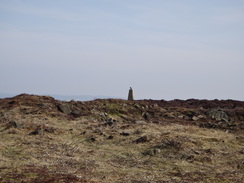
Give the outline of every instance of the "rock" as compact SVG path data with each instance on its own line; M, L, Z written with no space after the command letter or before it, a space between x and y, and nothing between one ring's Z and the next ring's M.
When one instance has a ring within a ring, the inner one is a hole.
M147 124L145 123L147 122L143 121L137 120L139 121L134 121L135 124L142 125Z
M105 120L108 122L111 122L114 123L118 121L112 118L107 119L109 120Z
M143 136L134 141L136 143L144 143L149 141L149 140L148 136Z
M138 109L140 109L141 108L139 104L135 104L134 107Z
M43 133L43 131L41 127L39 126L36 128L37 129L29 133L29 135L38 135Z
M181 158L191 162L193 162L195 157L193 156L195 155L184 155L186 154L182 155L182 157Z
M12 128L10 127L15 128L19 128L17 129L22 128L23 125L15 121L10 121L8 125L9 128Z
M195 112L193 111L186 111L186 116L190 117L191 119L195 114Z
M16 101L12 100L14 101L10 101L9 104L11 105L16 103Z
M215 121L220 121L222 120L226 122L229 122L230 118L229 117L225 112L220 109L215 109L210 111L208 112L210 113L208 113L211 118L217 120Z
M123 132L121 133L120 134L120 135L125 136L129 136L131 134L127 132Z
M97 140L93 137L89 139L93 142Z
M110 139L108 140L113 139L113 137L111 134L110 137L109 135L107 139Z
M43 130L46 132L50 133L54 133L56 130L56 128L52 127L47 127Z
M40 135L44 133L45 132L50 133L54 133L56 130L57 129L53 127L49 127L44 125L45 126L41 125L40 126L36 126L38 127L33 131L28 134L31 135Z
M176 118L174 113L173 112L170 112L163 114L163 117L171 119L175 119Z
M75 109L77 110L74 110L70 113L73 115L78 117L81 113L81 110Z
M91 142L95 142L96 140L96 138L92 136L87 139L87 140Z
M86 131L84 131L79 134L81 135L85 135L86 133Z
M195 121L199 120L199 118L195 116L194 117L193 115L192 120Z
M107 126L111 126L117 123L118 121L112 118L108 118L110 119L104 120L107 122L103 125Z
M167 110L161 107L160 106L159 110L162 114L163 113L167 112Z
M104 120L107 116L107 113L105 113L103 112L99 114Z
M178 118L179 119L184 119L184 116L183 115L179 115Z
M115 123L110 121L108 122L107 123L106 121L105 126L111 126Z
M146 112L144 112L143 111L142 116L145 120L148 120L150 115Z
M154 148L156 149L153 149L154 154L158 154L162 151L158 148Z
M217 128L217 125L210 123L203 123L199 125L199 127L206 128Z
M200 119L205 119L205 116L201 115L196 116Z
M154 154L154 149L151 149L147 150L145 152L141 153L146 156L153 156Z
M161 151L159 148L155 148L153 149L149 149L142 153L143 155L147 156L150 155L148 156L153 156L162 152Z
M158 108L158 104L154 104L153 107L154 108Z
M11 128L17 128L18 129L23 127L23 125L18 123L18 122L12 120L12 121L9 122L6 127L2 130L0 131L2 132Z
M60 104L59 106L58 104L58 109L62 112L66 114L70 114L72 112L70 106L67 104Z

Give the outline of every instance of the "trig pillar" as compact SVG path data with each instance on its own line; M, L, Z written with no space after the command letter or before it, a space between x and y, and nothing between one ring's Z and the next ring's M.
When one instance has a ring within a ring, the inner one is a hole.
M134 95L133 90L130 86L128 97L128 100L133 101L134 99Z

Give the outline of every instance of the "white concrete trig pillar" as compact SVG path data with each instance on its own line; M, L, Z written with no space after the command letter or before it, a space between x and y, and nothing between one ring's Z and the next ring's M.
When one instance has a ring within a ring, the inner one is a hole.
M134 93L132 88L130 87L128 96L128 100L133 101L134 99Z

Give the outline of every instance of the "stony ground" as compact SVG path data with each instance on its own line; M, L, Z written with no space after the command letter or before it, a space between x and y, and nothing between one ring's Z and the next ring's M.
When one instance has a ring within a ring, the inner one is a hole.
M129 101L115 99L97 100L86 102L72 101L68 102L58 101L48 96L39 96L23 94L12 98L0 99L0 182L98 182L115 182L148 183L154 182L158 183L169 182L177 183L210 182L243 182L244 176L244 102L228 100L223 101L215 100L211 101L205 100L189 100L157 101L153 100Z

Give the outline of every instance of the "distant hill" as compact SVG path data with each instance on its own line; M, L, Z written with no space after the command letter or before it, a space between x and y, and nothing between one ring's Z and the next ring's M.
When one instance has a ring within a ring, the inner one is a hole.
M89 101L97 99L103 99L116 98L120 98L118 97L113 96L97 95L66 95L50 94L44 94L50 96L58 100L71 101L69 100L85 101ZM19 94L2 93L0 93L0 98L9 98L19 95Z

